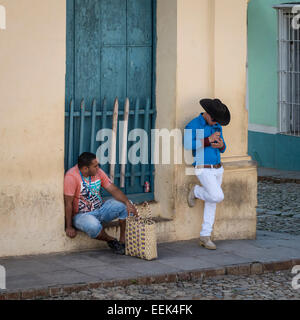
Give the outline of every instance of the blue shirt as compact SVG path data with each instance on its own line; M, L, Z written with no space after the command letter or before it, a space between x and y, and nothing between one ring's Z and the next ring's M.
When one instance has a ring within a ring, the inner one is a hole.
M204 164L210 164L214 165L220 163L220 153L224 153L226 149L226 145L223 137L221 124L217 123L214 125L210 126L203 117L202 113L196 118L195 118L187 124L185 128L184 139L184 147L188 150L192 150L194 159L193 165L203 165L203 157L204 159ZM204 147L201 143L205 137L206 139L218 130L222 139L224 143L224 147L220 149L218 148L214 148L211 146ZM198 129L204 129L202 130L196 130ZM204 151L204 157L202 156Z

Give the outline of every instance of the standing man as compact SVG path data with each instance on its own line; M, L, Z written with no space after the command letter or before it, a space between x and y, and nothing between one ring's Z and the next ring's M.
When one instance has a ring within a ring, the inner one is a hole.
M219 99L201 99L200 104L206 112L202 113L196 118L189 122L185 128L192 130L190 135L185 134L185 148L193 151L195 171L195 173L202 186L194 185L189 192L187 201L189 206L194 207L196 198L205 201L204 208L204 214L202 228L200 235L200 240L199 244L204 247L212 250L216 249L216 245L211 240L211 235L215 219L216 204L224 200L224 195L221 186L224 169L220 160L220 153L224 153L226 149L226 145L222 133L222 126L228 125L230 121L230 113L226 105L222 103ZM196 150L200 144L204 151L204 163L197 154ZM203 137L202 141L196 141L199 136L199 129L202 129Z
M79 156L77 165L67 171L64 181L64 195L65 207L66 233L68 237L73 238L76 236L76 228L88 234L90 238L106 241L109 247L117 254L125 254L125 239L126 217L131 213L138 215L137 210L120 189L116 187L102 169L99 168L99 164L94 153L84 152ZM120 241L109 236L104 230L102 226L102 222L109 222L118 218L120 225ZM104 202L100 192L102 187L112 195L115 199L110 199Z

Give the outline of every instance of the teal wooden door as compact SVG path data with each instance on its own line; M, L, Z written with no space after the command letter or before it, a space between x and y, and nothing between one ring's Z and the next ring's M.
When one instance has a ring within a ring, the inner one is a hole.
M156 4L154 0L67 0L67 47L66 70L66 90L65 113L66 117L65 148L65 170L75 164L80 153L86 151L96 152L102 142L96 141L97 133L100 129L112 127L112 113L115 97L119 98L119 121L123 119L123 113L126 96L130 99L129 131L135 128L145 128L149 134L149 159L148 164L127 165L124 192L136 200L149 200L153 199L154 175L154 167L150 164L151 156L150 130L154 127L156 114L154 93L155 79L155 20ZM120 165L117 164L115 184L119 186L120 178ZM144 193L144 184L147 180L150 184L150 193ZM101 166L109 174L109 164ZM93 124L93 103L95 120ZM134 142L128 142L129 149ZM72 100L72 112L69 110ZM117 163L119 159L117 147Z

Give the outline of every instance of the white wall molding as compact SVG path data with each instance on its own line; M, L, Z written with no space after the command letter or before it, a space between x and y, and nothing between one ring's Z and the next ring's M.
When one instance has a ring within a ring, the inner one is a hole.
M248 126L248 131L260 132L262 133L273 134L277 134L278 132L278 128L276 127L268 126L257 124L253 124L249 123Z
M6 10L4 6L2 5L0 5L0 30L5 30L6 28Z

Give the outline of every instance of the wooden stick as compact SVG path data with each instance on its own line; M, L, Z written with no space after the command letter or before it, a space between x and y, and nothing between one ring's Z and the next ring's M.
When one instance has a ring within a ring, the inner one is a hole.
M92 122L91 135L90 152L93 153L94 153L95 138L95 134L96 132L95 128L96 124L96 99L94 99L92 105Z
M126 163L127 147L127 143L128 127L129 107L129 100L130 99L126 98L124 112L124 121L122 146L121 157L121 168L120 187L123 188L125 187L125 175Z
M114 183L115 170L116 156L116 139L117 135L118 115L118 111L119 107L118 98L116 97L114 104L113 122L112 125L112 137L111 148L110 167L110 177L113 183Z

